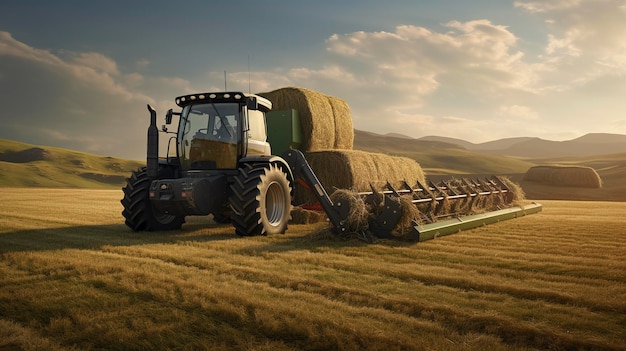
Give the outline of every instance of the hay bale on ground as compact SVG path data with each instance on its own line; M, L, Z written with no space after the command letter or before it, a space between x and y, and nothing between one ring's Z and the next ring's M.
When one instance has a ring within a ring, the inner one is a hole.
M601 188L602 184L602 180L598 174L593 168L582 166L571 166L549 165L543 166L535 166L530 168L526 173L524 177L524 181L529 181L541 183L549 185L591 188Z
M344 100L326 95L319 92L303 88L288 87L257 94L270 100L273 105L273 110L279 110L294 109L298 111L302 128L303 137L301 151L316 151L328 149L352 149L354 137L353 123L349 108Z
M377 189L382 189L388 180L394 187L400 187L403 180L413 186L418 180L424 184L425 180L424 172L415 160L403 157L390 156L385 154L371 153L355 150L327 150L306 153L306 159L329 195L337 189L348 189L356 191L371 191L370 184ZM317 201L311 192L299 188L296 195L296 204L313 204Z

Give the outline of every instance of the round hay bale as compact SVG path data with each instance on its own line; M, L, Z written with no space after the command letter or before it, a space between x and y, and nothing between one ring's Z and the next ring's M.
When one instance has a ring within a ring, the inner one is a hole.
M294 109L298 111L302 128L303 139L301 148L302 152L330 149L352 149L354 137L353 123L349 108L346 101L304 88L290 87L285 87L273 91L257 94L270 100L273 105L273 110L279 110Z
M333 113L335 124L335 138L334 149L346 149L350 150L353 148L354 136L354 131L353 122L349 106L344 100L334 97L328 96L328 100L331 106Z
M356 191L371 191L370 184L377 189L383 189L387 182L391 183L394 187L400 188L403 180L412 185L418 180L424 184L425 180L424 172L415 160L403 157L399 157L376 153L371 153L355 150L327 150L306 153L306 158L311 167L328 194L332 194L337 189L348 189ZM298 188L296 192L296 204L313 204L317 201L312 193Z
M549 185L590 188L602 188L602 180L596 171L592 167L577 166L543 165L545 166L533 166L525 173L524 180L527 181L536 182Z

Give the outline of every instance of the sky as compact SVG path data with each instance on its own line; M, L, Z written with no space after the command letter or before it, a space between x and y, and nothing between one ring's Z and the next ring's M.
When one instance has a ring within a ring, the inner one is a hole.
M156 107L161 122L167 108L175 108L174 97L190 93L225 90L235 90L256 93L289 86L308 88L343 99L350 105L355 128L380 134L397 133L417 138L432 135L458 138L477 143L504 138L526 136L554 140L569 140L591 132L626 134L626 0L443 0L433 1L411 0L321 0L306 3L292 0L240 1L183 0L179 1L70 1L0 0L0 138L139 160L145 158L148 115L146 103Z

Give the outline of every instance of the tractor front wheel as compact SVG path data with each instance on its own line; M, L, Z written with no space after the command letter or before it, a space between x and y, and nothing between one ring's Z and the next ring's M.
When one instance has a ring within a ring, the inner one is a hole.
M149 189L151 182L147 175L146 167L143 167L132 173L131 177L127 179L127 185L122 189L124 193L124 198L120 201L124 209L122 214L125 218L125 224L134 231L152 231L180 229L182 225L185 221L184 216L174 215L159 212L154 209L149 198ZM166 169L160 169L159 172L162 176Z
M282 233L286 231L292 207L291 202L291 187L286 173L278 166L274 164L247 164L239 169L239 173L231 187L232 192L230 203L232 210L231 219L237 235L244 236L252 236Z

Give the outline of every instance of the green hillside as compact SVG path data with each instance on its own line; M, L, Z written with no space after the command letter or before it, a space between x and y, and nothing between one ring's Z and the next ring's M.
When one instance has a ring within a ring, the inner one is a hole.
M456 149L443 149L441 150L416 151L404 152L400 151L395 154L415 159L422 166L427 175L454 174L491 174L498 175L518 173L525 173L533 164L528 162L504 156L483 154L466 150Z
M51 187L74 188L120 188L131 171L141 166L142 162L110 157L101 156L59 148L33 145L4 139L0 139L0 187Z

